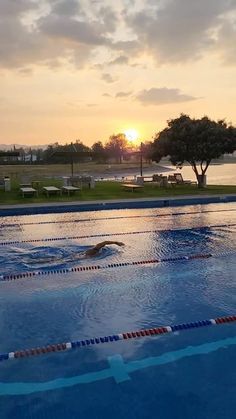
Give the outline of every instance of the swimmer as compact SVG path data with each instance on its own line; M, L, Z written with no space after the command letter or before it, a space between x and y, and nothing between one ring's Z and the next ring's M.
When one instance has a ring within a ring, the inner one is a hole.
M52 266L59 263L59 264L63 263L72 262L92 257L97 255L101 249L107 245L114 244L118 246L124 246L124 243L116 241L104 241L92 246L88 250L74 252L71 254L64 255L60 253L60 249L56 249L59 251L59 255L58 252L54 255L52 254L48 255L46 254L42 257L42 250L38 249L30 252L30 251L23 255L21 254L21 262L23 262L25 266L30 267L34 267L39 265L44 266ZM45 252L44 248L43 252Z
M118 246L124 246L124 244L123 242L113 241L103 241L92 247L92 248L85 251L85 256L88 257L96 255L100 250L101 249L107 245L114 244Z

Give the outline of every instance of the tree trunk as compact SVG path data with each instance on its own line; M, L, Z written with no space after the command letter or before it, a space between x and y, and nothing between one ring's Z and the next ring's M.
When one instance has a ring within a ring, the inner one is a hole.
M198 172L198 170L197 165L195 161L189 161L194 172L195 173L198 185L198 188L205 188L206 186L206 172L208 168L211 161L212 160L207 160L206 163L205 168L203 167L203 163L202 161L200 166L201 168L201 173Z
M198 174L197 177L198 184L198 188L205 188L206 186L206 175L202 174Z

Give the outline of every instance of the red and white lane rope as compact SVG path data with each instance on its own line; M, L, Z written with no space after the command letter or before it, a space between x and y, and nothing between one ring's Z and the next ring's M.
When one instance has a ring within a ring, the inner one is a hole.
M62 274L67 274L73 272L77 272L94 271L112 268L127 267L127 266L144 265L155 264L167 262L190 261L196 259L207 259L216 255L210 253L208 254L199 254L187 256L170 257L158 259L154 259L139 261L122 262L118 263L114 263L103 265L96 265L80 266L68 268L57 269L36 271L24 272L7 275L0 275L0 282L10 281L18 279L27 278L39 277L43 279L47 276Z
M236 315L232 315L230 316L220 317L212 319L203 320L168 326L145 329L141 330L122 333L100 337L92 338L83 340L71 341L27 349L18 350L7 353L0 353L0 361L12 359L29 357L37 355L41 355L49 353L69 350L84 347L105 343L111 342L115 342L121 340L128 340L137 338L159 336L168 333L187 330L195 328L231 323L236 321Z

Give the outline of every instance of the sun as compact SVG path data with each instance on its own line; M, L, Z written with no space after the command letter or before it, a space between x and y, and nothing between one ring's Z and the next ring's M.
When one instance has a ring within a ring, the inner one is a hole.
M124 133L126 137L128 140L128 141L132 142L136 142L139 137L139 132L138 134L137 130L133 129L128 129L124 131Z

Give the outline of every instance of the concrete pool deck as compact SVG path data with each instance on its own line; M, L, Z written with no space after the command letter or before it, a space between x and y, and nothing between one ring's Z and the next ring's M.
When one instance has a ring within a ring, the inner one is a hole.
M127 209L171 207L185 205L197 205L213 203L217 203L236 202L236 194L218 194L210 195L203 194L205 195L182 195L177 197L137 198L104 200L86 201L75 201L59 203L58 202L44 203L37 203L23 204L1 205L0 208L0 216L26 215L35 214L57 213L68 212L77 212L116 209Z

